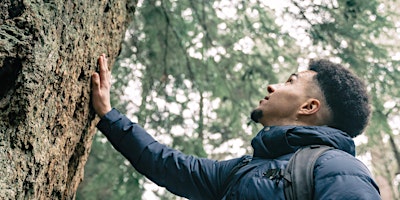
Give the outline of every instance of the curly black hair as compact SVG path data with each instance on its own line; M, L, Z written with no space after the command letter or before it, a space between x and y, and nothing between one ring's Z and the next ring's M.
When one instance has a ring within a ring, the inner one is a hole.
M370 117L371 110L369 100L369 96L365 85L361 79L355 76L352 72L341 65L337 64L325 59L318 60L311 60L307 69L317 72L314 78L319 86L333 115L332 125L330 123L329 126L336 128L345 132L352 137L355 137L363 132L367 125Z

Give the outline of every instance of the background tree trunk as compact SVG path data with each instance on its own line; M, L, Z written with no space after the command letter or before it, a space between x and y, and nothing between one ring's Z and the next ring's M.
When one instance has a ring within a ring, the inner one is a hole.
M113 62L118 53L129 19L133 13L136 1L117 0L1 0L0 5L0 191L0 199L71 199L75 197L76 190L83 177L83 168L88 156L97 120L90 106L90 76L95 71L97 56L105 52Z

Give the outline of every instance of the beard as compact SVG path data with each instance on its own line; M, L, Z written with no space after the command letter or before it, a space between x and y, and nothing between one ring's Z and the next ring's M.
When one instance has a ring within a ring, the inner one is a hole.
M256 123L259 123L259 120L263 117L263 113L262 110L258 109L256 109L251 112L251 116L250 116L252 120Z

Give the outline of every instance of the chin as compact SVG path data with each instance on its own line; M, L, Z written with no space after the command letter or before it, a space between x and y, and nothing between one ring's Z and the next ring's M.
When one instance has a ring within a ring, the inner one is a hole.
M262 120L263 115L263 111L260 109L256 109L252 111L250 116L253 121L257 123L260 123L261 118Z

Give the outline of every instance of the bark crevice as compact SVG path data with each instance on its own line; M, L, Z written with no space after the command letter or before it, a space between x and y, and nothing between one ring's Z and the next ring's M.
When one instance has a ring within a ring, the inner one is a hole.
M1 84L0 91L0 99L1 99L6 95L8 91L15 87L15 82L22 69L22 63L21 59L17 58L10 57L6 57L3 61L3 65L0 68L0 86Z
M89 153L92 140L95 130L95 116L90 104L90 76L96 69L97 57L102 53L107 53L111 65L119 51L127 23L128 15L132 14L126 10L128 2L119 0L96 1L76 0L33 1L29 0L1 0L0 5L0 143L0 199L73 199L77 188L83 177L83 169Z

